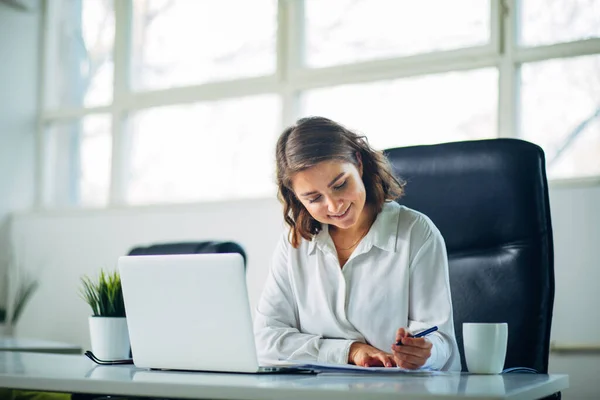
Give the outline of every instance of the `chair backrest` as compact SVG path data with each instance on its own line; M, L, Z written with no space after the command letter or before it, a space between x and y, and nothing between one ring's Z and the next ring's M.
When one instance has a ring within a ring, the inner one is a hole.
M507 322L510 329L505 367L528 367L547 373L550 334L554 297L554 275L553 242L544 154L541 148L531 143L514 139L493 139L390 149L385 152L393 166L395 174L406 182L405 194L398 202L423 213L432 219L444 237L449 258L449 271L454 313L455 330L461 355L462 369L466 371L462 335L462 322Z
M242 246L236 242L228 241L203 241L199 242L182 242L155 244L143 247L143 246L133 248L127 255L159 255L182 254L217 253L237 253L241 254L244 260L244 266L247 266L247 256Z

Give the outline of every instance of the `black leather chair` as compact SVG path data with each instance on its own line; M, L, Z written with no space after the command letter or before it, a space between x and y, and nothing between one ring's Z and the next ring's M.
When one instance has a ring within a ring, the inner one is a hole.
M493 139L390 149L385 151L393 166L395 174L406 182L405 195L397 201L430 217L440 230L445 240L449 259L449 270L456 335L460 351L463 372L467 370L463 350L462 322L508 322L509 334L505 369L516 367L529 367L546 374L548 370L549 345L555 288L552 232L544 154L541 148L531 143L514 139Z
M236 242L228 241L203 241L199 242L181 242L157 244L135 247L127 255L159 255L182 254L216 253L237 253L241 254L244 260L244 266L247 266L247 256L242 246Z

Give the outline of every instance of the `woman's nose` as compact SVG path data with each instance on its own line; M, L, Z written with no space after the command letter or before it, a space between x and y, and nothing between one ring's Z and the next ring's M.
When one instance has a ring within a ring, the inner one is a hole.
M332 196L327 196L327 202L328 210L330 214L336 214L341 210L343 202L342 200Z

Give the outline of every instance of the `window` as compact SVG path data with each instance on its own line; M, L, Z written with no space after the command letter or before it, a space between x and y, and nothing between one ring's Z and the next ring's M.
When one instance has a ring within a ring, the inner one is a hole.
M46 194L54 205L64 205L103 206L108 203L111 166L111 121L109 116L98 114L74 121L66 122L59 122L49 125L46 132L48 146L50 191Z
M50 88L50 97L47 105L52 108L63 107L87 107L111 103L113 95L112 91L113 71L114 67L113 60L115 29L115 22L112 0L94 0L90 1L74 0L57 0L53 5L54 17L51 21L54 33L53 38L56 42L55 51L49 55L48 69L46 82Z
M276 66L275 49L275 40L277 16L277 4L275 0L259 0L245 1L233 0L203 1L177 0L173 1L157 0L134 0L133 5L133 36L132 55L134 86L139 89L156 89L195 84L207 82L273 74Z
M275 196L275 178L272 173L279 111L278 97L271 95L265 95L217 102L180 105L150 109L139 112L132 118L130 178L127 193L127 201L132 204L197 201L241 197L260 197Z
M584 39L596 38L600 37L600 3L596 0L521 0L520 21L521 31L520 40L523 45L528 46L550 45L555 43L568 42Z
M367 60L405 56L445 50L450 50L487 44L490 38L490 1L480 0L422 0L418 1L402 0L305 0L306 52L306 63L312 67L321 67Z
M368 138L371 145L380 149L420 144L426 144L460 140L470 140L496 137L497 83L497 71L492 69L464 71L395 80L335 87L308 91L303 98L305 115L325 115L365 134Z
M587 56L575 58L551 60L525 64L521 69L522 92L521 126L522 138L537 143L543 147L546 153L548 174L553 177L564 178L580 175L600 175L600 56Z
M600 4L595 0L187 0L58 0L47 2L41 143L43 147L41 192L45 194L42 207L132 205L210 201L239 198L275 197L274 145L281 130L302 116L322 114L364 134L376 149L431 143L513 136L537 143L545 150L549 179L566 179L600 175Z

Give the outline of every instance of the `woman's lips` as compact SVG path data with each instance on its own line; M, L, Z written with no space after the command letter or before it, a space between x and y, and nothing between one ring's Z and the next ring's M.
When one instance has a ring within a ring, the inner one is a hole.
M349 205L347 209L341 214L335 215L331 215L330 213L330 218L339 219L341 219L347 216L349 211L351 207L351 205Z

